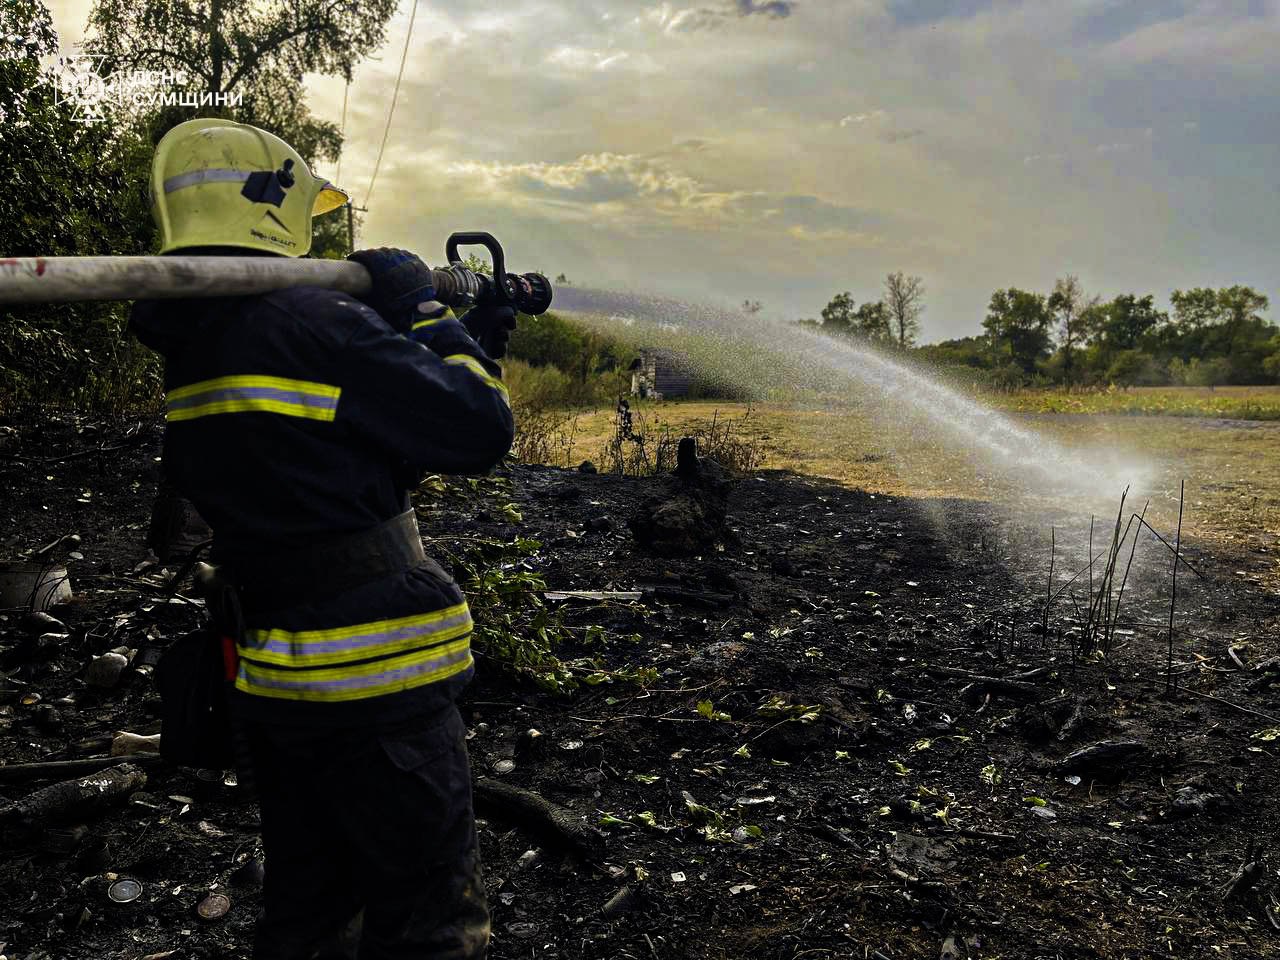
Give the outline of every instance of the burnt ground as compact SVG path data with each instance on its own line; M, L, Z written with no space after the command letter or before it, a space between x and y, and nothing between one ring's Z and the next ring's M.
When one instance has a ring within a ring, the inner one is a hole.
M1171 556L1151 535L1141 539L1108 659L1073 654L1089 606L1087 574L1081 574L1081 518L1011 516L986 503L878 497L800 476L770 472L737 480L728 494L728 532L701 556L661 557L638 548L626 522L663 481L519 466L506 471L511 486L460 501L419 498L424 531L446 554L467 537L533 538L542 544L519 568L540 573L550 590L641 590L641 599L551 601L575 637L560 652L582 682L569 694L545 691L483 659L463 705L476 775L535 791L602 832L596 851L574 855L556 838L481 810L496 958L1031 958L1264 957L1280 955L1277 738L1280 703L1263 666L1277 651L1278 600L1248 578L1259 558L1185 546L1196 572L1179 571L1173 693L1164 690ZM148 564L143 543L160 453L156 425L80 429L57 421L0 435L0 541L7 559L72 532L82 539L69 563L75 598L51 611L68 629L35 634L12 609L0 619L0 761L6 764L99 755L113 731L155 732L156 700L147 662L200 618L199 603L164 589L174 568ZM232 777L146 763L146 787L67 821L5 824L0 869L0 953L12 959L245 957L258 899L248 862L260 856L257 807ZM125 648L132 662L114 688L87 686L85 663L111 648ZM105 890L117 876L139 881L143 895L129 907L111 903ZM231 896L230 913L209 923L194 910L211 889ZM1056 525L1055 598L1044 633L1049 525ZM1123 742L1116 759L1067 758L1102 741ZM0 782L0 799L18 800L48 781ZM1259 860L1247 883L1228 886L1246 859Z

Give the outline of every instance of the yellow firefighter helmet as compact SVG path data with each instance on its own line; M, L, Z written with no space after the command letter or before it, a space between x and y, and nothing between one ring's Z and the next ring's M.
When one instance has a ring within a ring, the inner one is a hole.
M314 176L301 156L279 137L255 127L224 119L209 118L187 121L173 128L158 143L152 163L150 188L152 212L161 234L161 254L196 247L232 247L254 249L292 257L305 256L312 244L312 217L339 208L348 202L348 195L324 179Z

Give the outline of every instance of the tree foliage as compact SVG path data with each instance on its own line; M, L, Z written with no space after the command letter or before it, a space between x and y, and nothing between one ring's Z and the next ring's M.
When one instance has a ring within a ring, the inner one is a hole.
M258 125L284 138L310 162L336 159L341 148L341 135L335 124L315 119L306 107L303 86L304 74L339 75L350 81L355 65L382 43L398 0L292 0L288 3L272 3L259 0L97 0L90 16L86 51L102 57L102 72L144 70L183 70L200 93L242 95L244 105L231 112L236 119ZM192 113L170 108L159 134Z
M993 292L982 325L985 333L917 347L921 357L938 366L965 369L967 375L1004 390L1042 382L1071 386L1171 384L1198 385L1280 383L1280 329L1265 316L1270 300L1254 288L1242 285L1176 290L1171 294L1172 316L1159 308L1153 294L1122 293L1108 300L1086 293L1078 277L1070 273L1058 278L1048 295L1012 287ZM849 290L836 294L821 311L821 320L799 321L829 334L897 345L912 343L925 289L919 278L894 273L886 279L886 299L857 306Z
M983 326L987 333L995 365L1011 361L1026 373L1034 372L1036 364L1049 356L1052 340L1050 331L1053 318L1045 296L1015 288L995 292L992 296Z
M0 169L7 171L6 189L0 192L0 251L9 256L140 254L151 248L152 226L146 202L146 174L150 147L133 129L111 117L104 123L76 123L72 106L57 100L54 77L40 67L40 58L56 51L57 41L47 9L39 0L12 0L0 9L0 134ZM123 335L125 307L84 303L7 309L0 313L0 409L26 402L124 406L148 396L156 380L148 354Z
M887 344L892 342L888 308L883 301L868 301L857 307L850 291L846 291L835 295L821 312L820 328L826 333L849 337L880 344Z
M1084 385L1113 384L1119 386L1168 383L1210 387L1226 383L1251 384L1280 382L1280 330L1263 315L1270 305L1267 297L1250 287L1196 288L1171 294L1172 317L1158 308L1153 295L1122 294L1105 301L1084 296L1073 276L1060 279L1048 296L1012 288L993 293L981 340L969 337L926 346L922 353L937 364L981 369L991 383L1011 387L1038 382Z
M1255 383L1278 379L1274 371L1280 361L1271 362L1276 353L1276 328L1262 316L1269 306L1268 297L1249 287L1235 285L1219 289L1197 288L1186 291L1175 290L1170 298L1173 309L1173 324L1163 341L1170 354L1188 363L1194 358L1221 356L1227 363L1226 382Z
M1132 294L1124 294L1116 297L1108 303L1096 305L1090 312L1090 322L1093 327L1092 341L1107 355L1138 348L1150 332L1168 318L1155 307L1153 295L1147 295L1140 298Z
M611 371L619 367L627 357L628 348L617 340L584 326L573 323L551 311L533 320L522 317L511 337L510 355L535 367L554 367L581 382L586 382L594 373Z
M856 313L855 303L850 292L846 291L835 295L821 311L821 326L828 332L844 334L849 334L853 332Z
M1083 341L1087 338L1086 319L1089 315L1089 311L1097 305L1098 297L1088 301L1077 276L1069 274L1055 281L1054 291L1048 297L1047 306L1057 323L1057 333L1060 344L1062 379L1069 384L1073 381L1076 367L1076 353Z
M857 333L864 339L876 343L894 343L889 310L883 300L873 302L864 302L858 309L855 315L854 322Z
M142 254L154 251L154 230L146 198L152 146L175 124L198 115L221 114L268 129L292 144L310 163L338 158L342 140L336 125L311 116L302 92L304 73L351 75L356 63L382 43L395 0L96 0L90 16L86 52L102 57L96 69L104 76L137 70L183 72L187 81L179 93L241 94L239 108L106 104L103 123L75 123L72 105L58 102L55 76L40 69L40 59L57 51L57 38L42 0L7 0L0 8L0 164L11 173L0 201L0 248L9 256ZM158 379L155 360L124 333L125 305L76 304L7 310L0 315L0 409L24 402L49 402L117 409L155 398ZM313 256L342 256L347 250L347 223L341 215L317 220Z

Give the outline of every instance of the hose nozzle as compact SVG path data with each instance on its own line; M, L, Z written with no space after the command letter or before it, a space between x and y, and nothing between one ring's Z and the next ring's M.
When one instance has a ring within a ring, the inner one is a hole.
M446 245L446 254L450 267L432 271L437 300L452 307L467 307L478 304L498 303L511 306L525 315L539 315L549 310L553 297L553 288L547 277L537 273L514 274L505 271L505 260L501 245L491 234L480 232L451 234ZM459 259L458 245L483 245L492 256L493 276L482 274L465 268Z

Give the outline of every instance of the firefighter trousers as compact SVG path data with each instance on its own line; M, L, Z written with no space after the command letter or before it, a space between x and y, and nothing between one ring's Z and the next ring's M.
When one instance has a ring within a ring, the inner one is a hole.
M464 723L453 705L438 716L411 724L318 730L249 723L244 728L261 807L265 866L262 915L255 939L254 960L311 960L334 957L367 960L478 960L487 953L489 922L476 836Z

